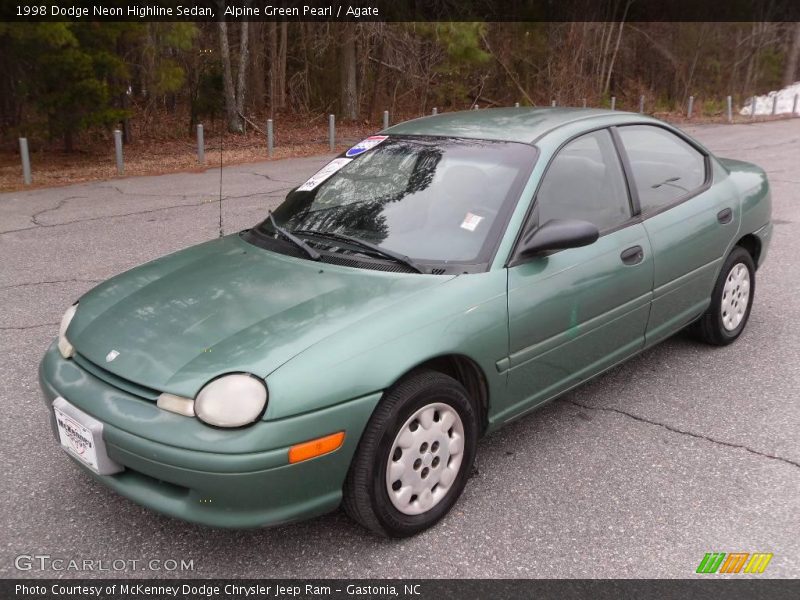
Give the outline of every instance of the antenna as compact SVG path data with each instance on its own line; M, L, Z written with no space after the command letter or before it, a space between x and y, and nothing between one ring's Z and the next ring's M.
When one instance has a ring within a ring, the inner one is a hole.
M222 205L223 201L222 186L223 148L224 130L224 123L220 135L220 145L219 184L219 237L223 238L223 209Z

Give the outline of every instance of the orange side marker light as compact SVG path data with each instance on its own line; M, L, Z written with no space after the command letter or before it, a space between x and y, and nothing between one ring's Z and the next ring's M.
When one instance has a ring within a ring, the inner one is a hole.
M337 450L343 443L345 436L345 432L343 431L292 446L289 450L288 458L290 464L292 464L311 459Z

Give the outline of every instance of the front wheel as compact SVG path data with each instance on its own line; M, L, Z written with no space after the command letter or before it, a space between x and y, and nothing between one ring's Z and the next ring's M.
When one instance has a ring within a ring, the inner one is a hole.
M435 371L419 371L400 382L387 392L376 409L363 435L349 471L344 490L344 508L353 519L375 532L385 536L402 537L413 535L432 526L448 513L463 491L474 461L478 432L476 412L463 386L453 378Z
M731 252L724 263L712 294L711 305L697 323L695 330L701 340L714 345L727 345L736 340L745 328L751 312L755 289L755 267L751 255L744 249L737 246Z

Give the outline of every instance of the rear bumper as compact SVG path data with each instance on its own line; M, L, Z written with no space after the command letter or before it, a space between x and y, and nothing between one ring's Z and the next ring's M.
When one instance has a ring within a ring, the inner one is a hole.
M102 476L81 465L87 473L129 499L159 512L185 520L217 527L250 527L279 524L315 516L336 509L341 499L343 482L362 431L380 397L377 393L314 412L273 422L260 422L244 429L224 431L202 425L196 419L167 413L150 401L135 397L96 378L80 368L71 360L63 359L53 344L40 365L40 382L55 433L52 402L59 395L103 423L103 436L110 458L125 467L125 472ZM288 449L292 444L342 430L346 432L344 444L335 452L293 465L288 464Z
M760 240L760 251L758 257L758 262L756 266L758 268L764 263L772 237L773 229L773 224L769 222L754 233L754 235Z

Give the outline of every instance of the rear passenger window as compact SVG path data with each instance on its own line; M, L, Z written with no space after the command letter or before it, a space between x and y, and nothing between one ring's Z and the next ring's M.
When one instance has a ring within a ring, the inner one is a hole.
M706 177L705 159L703 155L675 134L657 126L619 126L618 132L629 159L643 214L651 213L660 209L693 192L703 185Z
M556 156L548 167L537 195L538 223L543 224L552 219L577 219L591 222L602 231L616 227L630 218L631 214L627 190L622 169L610 133L606 130L600 130L580 137L567 144Z

